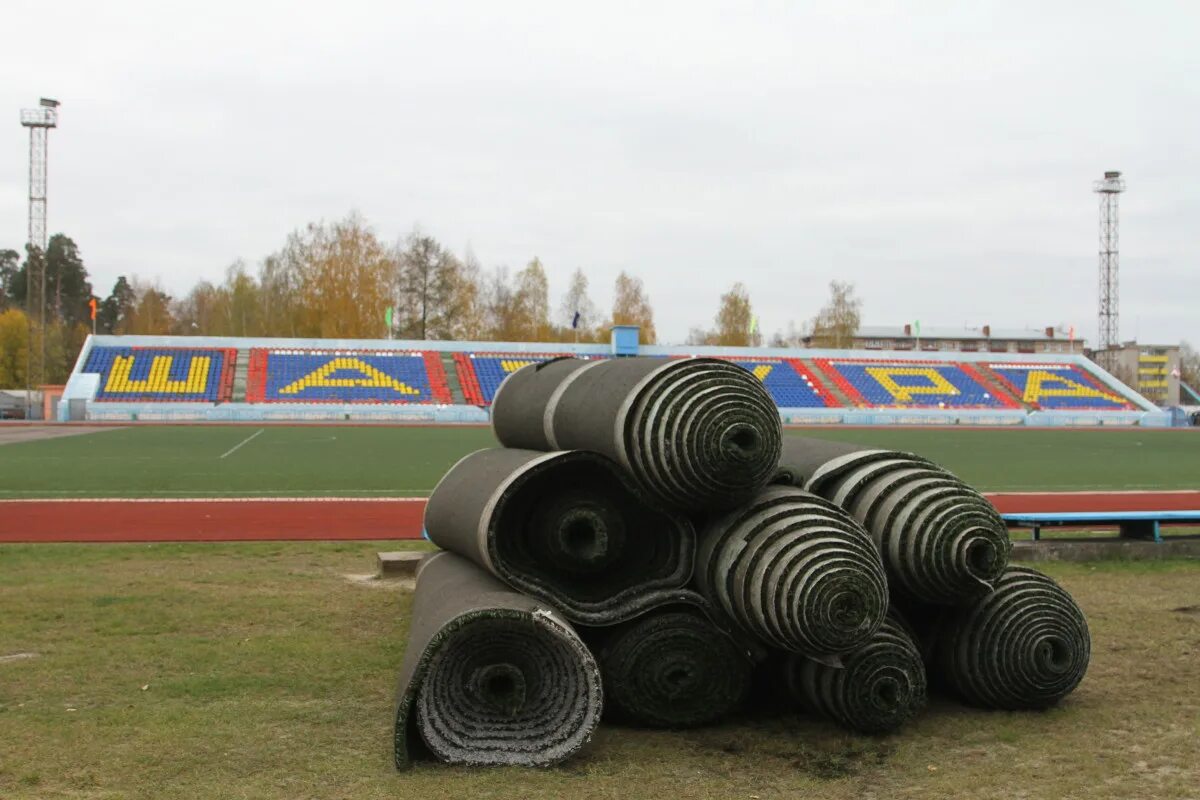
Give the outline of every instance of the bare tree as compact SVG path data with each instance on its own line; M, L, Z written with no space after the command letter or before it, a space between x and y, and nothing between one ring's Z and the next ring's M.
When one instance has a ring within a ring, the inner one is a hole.
M835 280L830 283L831 297L828 303L820 311L812 323L812 344L817 347L842 348L850 347L860 326L861 300L856 297L854 284Z
M597 337L600 320L598 310L588 294L588 280L581 268L576 270L572 275L570 283L560 306L559 319L562 324L564 338L576 338L581 341L594 341Z

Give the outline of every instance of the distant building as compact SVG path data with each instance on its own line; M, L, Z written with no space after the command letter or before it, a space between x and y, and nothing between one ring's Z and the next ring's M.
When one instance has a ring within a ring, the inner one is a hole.
M1147 399L1161 406L1180 405L1180 354L1178 345L1148 345L1131 341L1107 351L1114 365L1113 374Z
M925 327L917 331L911 323L900 326L860 326L852 341L845 346L855 349L878 350L902 350L1014 353L1084 353L1084 340L1073 337L1069 331L1054 327L1039 329L994 329L989 325L975 328ZM805 347L814 347L812 334L803 336L802 342Z

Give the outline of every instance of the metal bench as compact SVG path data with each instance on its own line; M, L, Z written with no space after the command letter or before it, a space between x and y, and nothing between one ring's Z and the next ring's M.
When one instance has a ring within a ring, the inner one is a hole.
M1041 528L1046 527L1118 527L1121 537L1161 542L1160 525L1164 523L1177 525L1192 523L1200 525L1200 510L1172 510L1168 511L1112 511L1090 512L1037 512L1005 513L1001 515L1010 528L1031 528L1033 541L1040 540Z

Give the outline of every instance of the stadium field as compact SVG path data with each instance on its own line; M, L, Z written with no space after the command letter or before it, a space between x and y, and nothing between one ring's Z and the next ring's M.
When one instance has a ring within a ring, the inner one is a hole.
M468 451L496 445L489 427L280 426L144 425L0 445L0 498L319 496L413 497L426 495L449 467ZM790 430L788 434L852 441L917 452L946 466L985 492L1200 489L1200 435L1191 430L1076 430L927 428L823 429Z
M1094 644L1091 667L1081 686L1058 707L1042 713L986 712L942 700L900 733L883 737L854 736L813 718L785 713L693 731L643 731L605 725L580 756L551 769L467 769L424 764L406 775L393 772L389 752L392 697L406 637L412 594L399 583L352 579L370 569L380 543L0 545L0 798L52 798L192 800L199 798L420 798L761 798L1194 798L1200 771L1195 755L1200 688L1196 666L1197 592L1200 562L1175 561L1044 565L1078 600L1088 616Z

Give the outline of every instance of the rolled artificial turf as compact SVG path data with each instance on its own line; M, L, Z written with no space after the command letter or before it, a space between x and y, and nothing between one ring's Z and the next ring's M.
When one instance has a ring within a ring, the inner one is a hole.
M740 706L750 687L751 665L749 654L709 620L699 608L680 605L655 610L615 627L582 631L583 636L592 646L602 671L607 715L626 724L665 728L689 728L716 722Z
M894 593L924 603L953 604L987 593L1007 564L1011 548L1006 525L994 508L981 494L944 469L916 455L808 438L790 437L785 444L776 480L801 486L842 507L866 528L879 550Z
M555 606L571 621L592 625L611 625L660 605L694 596L683 588L693 572L696 533L685 517L655 509L635 494L621 469L605 457L582 451L543 452L512 449L491 449L474 452L457 462L435 488L426 506L425 526L431 541L474 562L512 587Z
M1044 708L1055 704L1075 689L1086 673L1090 658L1090 637L1086 619L1073 598L1052 579L1032 568L1009 566L999 578L992 593L958 607L942 610L941 614L926 623L932 625L926 634L932 654L929 670L970 705L986 708L1014 710ZM914 624L921 626L914 614Z
M602 708L602 684L598 665L581 639L555 608L513 591L471 563L451 553L439 552L425 558L419 568L408 644L399 679L394 727L394 763L399 770L409 768L414 756L424 752L452 764L547 766L571 756L589 741L599 721Z
M696 587L711 604L746 633L773 648L824 658L852 651L866 642L882 623L888 604L887 580L874 545L860 525L838 507L806 491L789 486L771 486L738 509L711 520L701 531L697 554Z
M925 667L920 653L906 625L890 612L883 624L865 644L842 657L843 667L833 667L796 654L789 654L784 661L785 685L792 700L808 711L826 717L851 730L874 734L894 731L922 710L927 703L927 685Z
M772 479L778 463L782 436L778 409L759 380L741 367L715 358L678 359L637 357L585 361L569 357L527 366L509 376L497 391L492 408L493 427L498 440L506 447L540 450L589 450L606 455L627 470L643 493L668 507L689 511L732 508L747 500Z

